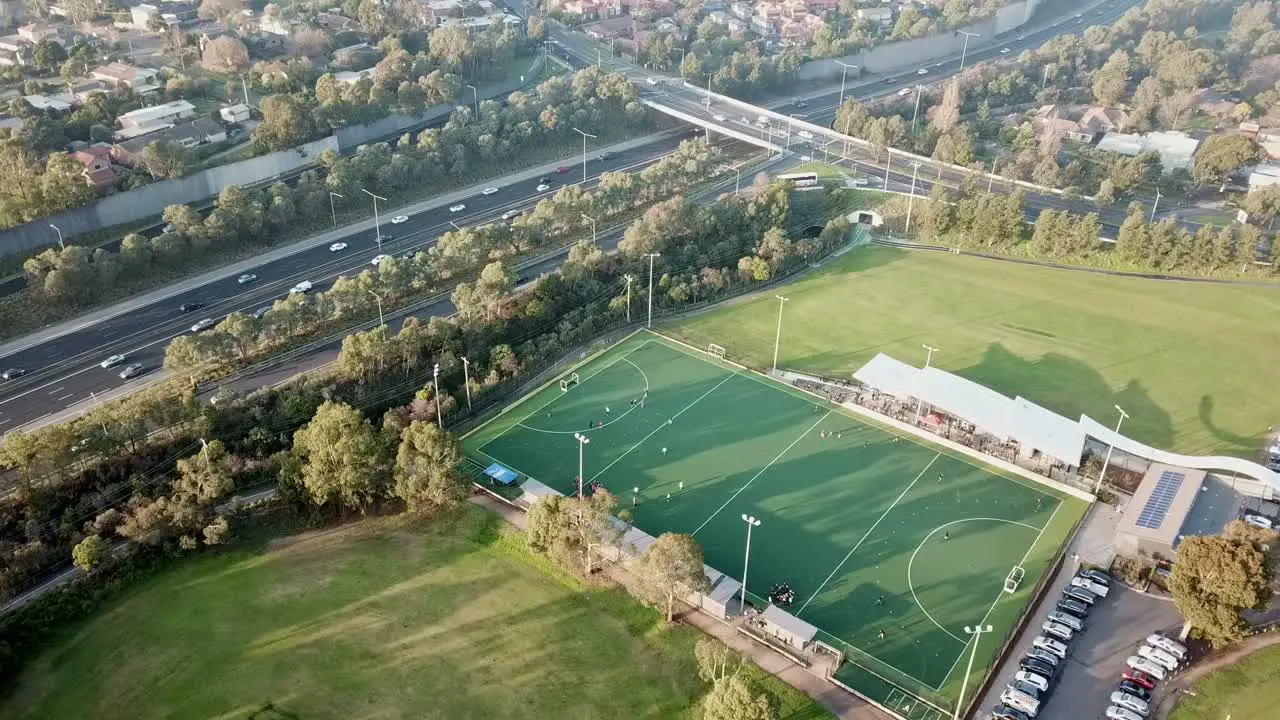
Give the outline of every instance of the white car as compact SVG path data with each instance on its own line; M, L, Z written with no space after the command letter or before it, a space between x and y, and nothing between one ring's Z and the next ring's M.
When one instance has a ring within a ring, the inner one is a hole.
M204 318L192 325L190 329L192 333L199 333L212 327L216 324L214 319L210 318Z
M1038 674L1023 670L1019 670L1015 676L1015 680L1028 684L1036 688L1042 693L1048 691L1049 683L1048 679Z
M383 261L389 259L391 256L387 254L380 254L371 259L371 264L375 266L379 265Z
M1108 720L1142 720L1142 716L1126 708L1114 705L1111 705L1106 708L1105 715Z
M126 360L126 356L117 354L107 358L100 363L100 367L105 369L113 367L122 363Z
M1148 645L1142 645L1137 651L1139 656L1159 665L1171 672L1176 670L1179 664L1178 659L1171 654L1157 648L1152 647Z
M1001 702L1015 709L1022 711L1031 717L1035 717L1038 713L1040 704L1039 700L1019 691L1012 687L1006 687L1000 696Z
M499 192L499 188L495 187L488 187L482 190L482 194L486 196L495 194Z
M551 185L544 183L537 185L536 192L543 192L547 191L551 189Z
M657 78L651 77L646 78L646 83L651 86L658 86L660 81Z
M855 186L866 186L870 184L867 178L854 178L851 183Z
M1180 643L1159 634L1151 634L1146 639L1147 644L1165 651L1181 660L1185 659L1187 652L1187 648Z
M523 211L518 209L515 209L504 212L501 217L501 220L506 221L512 220L521 215Z
M1104 599L1108 595L1110 588L1087 578L1076 576L1071 581L1072 586L1084 589Z
M925 75L929 72L927 68L921 68L917 70L917 75Z
M1110 696L1110 704L1125 708L1144 717L1149 713L1149 707L1148 703L1135 696L1119 691L1113 691Z
M1065 659L1067 655L1067 646L1061 641L1041 635L1033 639L1033 646L1045 650L1054 654L1060 658Z
M1053 636L1065 642L1070 641L1073 635L1072 629L1066 625L1049 620L1042 623L1042 630L1049 636Z
M1131 668L1149 675L1157 680L1163 680L1167 677L1167 672L1163 666L1139 656L1129 656L1126 660L1126 665Z
M257 278L256 274L249 273L245 273L240 275L237 279L238 284L244 285L249 284L256 282Z
M312 290L313 284L309 281L301 281L290 289L290 293L298 293L303 294L308 293Z
M713 115L713 119L719 122L725 122L727 119L725 115L718 114Z
M805 139L813 139L814 135L810 132L806 130L801 130L797 132L798 136Z
M409 220L408 216L402 215L397 215L390 220L391 224L401 224Z
M455 213L460 212L466 209L466 205L462 203L451 206L449 209L451 213Z
M1252 526L1263 529L1274 529L1274 525L1273 521L1266 517L1250 513L1246 513L1243 518L1244 522Z
M345 243L339 242L335 242L329 246L329 252L339 252L347 249L348 245Z
M912 90L911 88L901 88L897 93L898 97L903 97L907 96L911 94Z
M1000 50L1000 54L1005 55L1010 53L1011 49L1007 47L1005 47Z

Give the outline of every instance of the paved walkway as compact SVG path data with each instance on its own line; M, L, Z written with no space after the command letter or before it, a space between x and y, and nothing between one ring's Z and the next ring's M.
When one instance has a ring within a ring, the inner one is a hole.
M717 638L749 659L762 669L809 696L842 720L889 720L890 716L788 659L784 656L743 636L731 625L686 605L684 610L677 615L677 621L688 625ZM474 496L471 502L499 514L509 523L523 531L527 529L527 517L524 512L486 496ZM602 571L610 580L624 586L628 585L631 578L629 571L619 565L606 563Z

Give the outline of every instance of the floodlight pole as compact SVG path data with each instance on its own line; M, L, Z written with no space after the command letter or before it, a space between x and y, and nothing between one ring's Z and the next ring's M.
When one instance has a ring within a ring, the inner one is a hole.
M651 328L652 324L653 292L653 266L654 258L659 257L660 253L651 253L647 255L649 258L649 279L648 302L648 310L647 327Z
M470 412L472 408L472 404L469 383L469 361L464 355L461 359L464 367L464 386L466 390L466 396L468 407L468 411Z
M965 36L964 43L962 50L962 54L958 71L963 71L965 57L967 53L967 45L970 37L977 37L981 34L963 31L956 31Z
M440 391L438 381L438 374L440 367L437 362L433 368L433 393L435 400L437 411L437 422L438 428L442 429L442 417L440 397Z
M775 373L777 369L780 344L781 325L784 305L788 298L780 295L774 295L780 301L779 305L776 334L775 339L775 347L773 357L773 364L772 368Z
M635 277L628 273L624 278L627 284L627 298L626 305L627 323L630 324L631 320L631 286Z
M931 359L933 353L938 351L938 348L927 345L922 345L923 348L927 350L927 356L924 368L926 370L930 367ZM919 424L923 400L922 398L917 397L917 404L914 422L915 426Z
M742 519L747 525L746 552L745 550L744 565L741 593L740 614L745 614L745 603L747 592L747 570L748 572L752 528L757 527L761 524L760 520L746 514L741 514Z
M838 65L842 67L842 77L841 88L839 96L839 101L837 107L837 112L843 105L845 90L845 83L848 69L856 69L860 66L847 64L838 60L833 61Z
M584 496L583 488L584 480L583 473L584 461L583 463L584 449L585 445L590 442L589 438L580 433L575 433L575 438L578 442L579 456L579 466L577 494L580 501Z
M376 299L379 315L379 326L385 325L381 298L374 290L367 290Z
M334 203L334 197L345 199L343 195L330 191L329 193L329 197L331 208L331 216L334 227L337 227L336 218L336 211Z
M61 232L60 228L50 222L49 227L54 229L57 234L58 238L58 243L61 249L65 249L65 245L62 232Z
M587 180L587 138L597 138L597 135L587 133L575 127L574 126L573 130L581 135L583 140L582 162L583 170L583 175L582 182L585 184Z
M908 210L904 232L909 233L913 208L914 194L917 178L918 171L920 164L917 160L911 163L913 169L912 182L910 188Z
M597 227L596 220L590 217L585 214L582 214L582 218L590 222L592 229L592 243L598 245L597 240L597 233L596 229Z
M1114 450L1114 441L1108 445L1108 451L1098 477L1095 483L1093 494L1098 495L1104 477ZM1119 430L1123 421L1129 416L1119 405L1113 405L1119 414L1114 433L1119 436Z
M1154 221L1157 211L1161 195L1160 188L1157 184L1156 189L1156 195L1153 204L1149 221L1149 223L1154 223Z
M375 219L375 237L377 245L381 250L382 242L382 238L380 232L380 223L379 219L377 201L382 199L385 203L387 199L374 194L365 189L361 188L361 191L373 198L373 204Z
M970 675L980 637L982 633L988 633L992 631L992 625L984 626L965 626L964 630L966 634L973 635L973 645L962 684L960 687L960 692L954 715L954 720L960 720L963 707L965 689Z

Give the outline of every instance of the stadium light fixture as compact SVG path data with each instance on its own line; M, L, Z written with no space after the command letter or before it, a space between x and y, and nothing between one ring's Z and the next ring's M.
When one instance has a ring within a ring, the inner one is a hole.
M751 537L751 531L753 527L757 527L762 523L756 518L745 513L740 516L747 526L746 550L745 554L741 593L740 614L745 614L745 601L747 593L747 573L749 564L749 560Z
M969 635L973 635L971 654L967 666L963 682L960 687L960 694L954 715L954 720L960 720L964 701L964 694L969 678L980 637L982 633L989 633L993 629L991 625L976 625L972 627L966 625L963 630Z
M1114 447L1114 442L1108 444L1108 451L1094 487L1093 492L1095 496L1099 493L1101 484L1109 465ZM1118 436L1121 425L1128 415L1119 405L1113 405L1119 414L1114 433Z
M583 453L585 445L590 442L589 438L581 433L575 433L575 438L578 442L579 456L578 491L578 498L582 500L584 496L583 491L584 478L583 477Z

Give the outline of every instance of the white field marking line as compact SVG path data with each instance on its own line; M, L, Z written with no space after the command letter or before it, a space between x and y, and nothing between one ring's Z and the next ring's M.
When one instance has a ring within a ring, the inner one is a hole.
M522 420L515 424L527 429L532 431L549 434L564 434L587 433L602 429L611 425L623 419L640 406L633 404L626 410L613 419L601 425L582 430L561 430L563 431L541 429L533 426L525 425ZM641 375L644 381L644 387L643 392L647 392L649 388L649 382L646 375L642 369L628 358L625 356L621 359L633 366Z
M659 425L643 438L635 443L621 455L590 478L591 482L600 476L659 431L668 426L670 422L677 418L738 374L734 373L727 373L726 377L710 389L694 400L666 421Z
M696 529L690 535L695 536L702 529L730 503L757 479L763 475L768 469L830 415L832 411L828 411L798 436L740 488L734 493Z
M1033 542L1029 547L1022 558L1018 563L1018 566L1022 566L1043 535L1044 531L1051 525L1056 514L1065 502L1064 500L1060 500L1053 510L1049 519L1040 530ZM951 668L948 673L934 690L939 690L947 681L958 663L969 643L965 642L965 648L962 648ZM998 603L1004 596L1002 589L984 615L982 619L978 624L980 626L986 623L987 619Z
M938 452L882 514L831 572L815 592L794 615L798 617L817 596L830 580L884 519L942 454Z
M551 399L531 411L482 446L478 450L482 451L486 447L501 438L517 426L524 427L523 422L568 393L563 392L553 395ZM646 342L612 360L584 379L580 378L579 385L583 383L608 369L628 356L648 345L650 341ZM548 384L545 389L550 389L555 386ZM563 378L564 373L557 377Z
M1020 522L1000 518L986 517L970 517L951 521L938 526L928 533L921 541L911 555L906 572L908 584L912 594L913 600L919 609L941 630L967 646L968 641L951 632L937 622L918 599L912 579L912 569L915 558L928 540L939 531L956 524L974 521L988 521L1003 522L1016 525L1043 532L1043 528L1039 528Z

